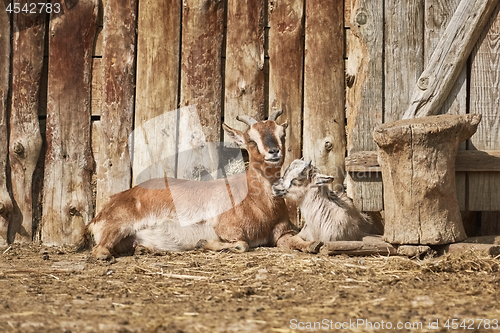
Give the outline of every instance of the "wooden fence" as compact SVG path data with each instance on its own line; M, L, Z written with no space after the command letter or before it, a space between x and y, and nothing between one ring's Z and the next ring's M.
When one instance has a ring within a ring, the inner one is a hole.
M368 211L383 211L381 178L374 161L371 170L364 161L376 148L370 133L377 124L401 118L409 102L410 92L459 1L455 0L398 1L390 0L288 0L224 0L61 0L63 13L46 15L9 14L3 7L0 16L0 201L0 244L38 239L48 244L74 243L81 231L112 194L129 188L148 162L133 154L133 168L128 148L134 143L134 152L141 151L138 139L170 156L177 154L180 145L197 149L200 140L214 142L222 141L221 122L240 129L245 127L235 120L236 115L247 114L262 119L275 109L285 109L280 121L288 121L286 165L296 158L312 159L321 170L336 176L336 186L343 186L345 175L349 192L359 207ZM500 20L497 8L461 76L443 112L458 113L476 112L484 114L478 133L462 148L489 151L500 150L500 116L497 111L500 100L499 34ZM500 232L499 214L490 212L500 210L500 179L497 159L487 172L468 169L456 174L462 210L481 211L483 233ZM184 177L186 165L174 160L172 165L162 165L162 171L169 176ZM176 122L163 115L175 111ZM345 171L346 150L351 174ZM191 123L194 109L200 123ZM138 134L128 141L134 128ZM203 129L193 136L193 128ZM159 133L153 141L151 132Z

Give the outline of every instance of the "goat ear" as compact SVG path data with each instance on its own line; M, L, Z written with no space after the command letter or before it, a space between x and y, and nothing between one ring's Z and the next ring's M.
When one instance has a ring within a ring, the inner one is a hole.
M315 181L315 185L319 186L331 183L334 181L334 177L332 176L325 175L321 174L316 174L314 179Z
M286 130L288 126L288 122L286 121L282 124L280 125L282 126L284 130Z
M241 131L234 129L223 123L222 126L225 132L237 143L240 148L245 148L246 150L246 144L244 139L244 135Z

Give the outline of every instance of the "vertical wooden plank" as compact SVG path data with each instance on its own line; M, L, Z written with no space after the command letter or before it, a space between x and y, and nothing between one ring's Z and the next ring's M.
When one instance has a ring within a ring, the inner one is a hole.
M179 100L179 65L181 14L181 0L141 0L139 4L138 23L137 58L136 102L135 109L135 130L133 150L133 179L134 183L157 177L170 176L175 176L175 160L169 159L157 170L150 169L163 156L153 156L159 151L164 152L164 156L175 155L177 131L176 116L171 117L171 112L176 112ZM141 174L141 180L136 179Z
M346 102L347 124L347 149L349 154L361 151L370 151L376 150L376 145L372 137L373 129L382 123L383 113L383 1L353 0L352 3L350 23L352 35L347 63L347 89ZM353 199L356 206L363 211L376 211L383 210L382 180L380 173L358 172L348 175L348 193Z
M98 6L98 0L80 0L72 9L57 17L52 17L49 26L49 59L47 125L47 151L45 163L43 210L41 238L45 244L54 244L75 243L80 236L86 223L90 221L93 214L92 196L90 182L93 163L90 149L91 61L92 49L95 37ZM67 3L63 2L63 8L67 8Z
M470 113L482 113L482 119L475 134L470 140L469 149L486 150L500 150L500 115L499 110L500 96L500 5L499 3L471 55L470 94ZM500 174L493 172L469 172L469 209L480 211L500 211Z
M224 10L224 2L207 0L185 0L183 5L181 60L180 105L183 107L195 105L206 142L220 142L221 138L222 68L222 53ZM188 125L187 128L179 128L179 137L185 137L190 135L191 129ZM183 174L194 174L182 166ZM193 147L199 143L191 143ZM214 169L218 169L218 165L214 165ZM212 158L217 161L217 155Z
M424 35L423 25L424 19L424 4L425 0L407 1L393 0L385 0L385 62L384 66L385 72L385 90L384 123L401 119L409 104L414 86L423 70L423 65L424 53L423 55Z
M426 0L425 7L425 20L424 33L426 37L424 40L424 67L426 66L440 39L442 34L447 27L461 0ZM465 114L467 111L467 86L466 82L467 78L467 68L464 68L460 74L447 99L444 105L439 113L443 114L447 113L452 114ZM461 211L467 210L466 203L466 172L456 172L456 178L457 198ZM460 145L459 149L463 150L467 148L465 142Z
M304 85L304 105L303 154L306 159L311 159L321 172L332 174L335 178L333 188L338 191L343 190L345 149L346 151L344 99L344 67L343 50L344 44L343 1L331 1L307 0L305 8L305 52Z
M234 128L245 131L246 125L236 120L237 115L249 115L259 119L265 119L264 94L264 28L265 0L228 0L225 80L225 96L224 119L225 123ZM230 138L226 138L227 142L231 142Z
M131 169L128 142L128 138L132 131L134 108L135 62L137 10L137 0L132 0L105 1L104 8L103 28L102 88L103 86L101 117L101 136L100 159L97 165L97 185L96 210L99 211L111 195L130 188L131 182Z
M12 82L12 101L10 123L9 158L11 170L12 192L16 208L13 215L9 230L9 239L24 242L32 241L33 232L32 191L33 174L36 167L42 144L38 118L39 97L44 53L45 23L45 13L26 14L21 12L13 15L13 43ZM24 0L20 2L21 8L30 2Z
M302 151L302 107L303 83L304 31L304 0L294 0L292 1L273 1L269 9L269 21L270 25L269 36L269 106L272 111L280 109L284 110L279 119L280 122L288 122L288 127L286 131L286 155L284 163L284 167L288 166L293 160L301 157ZM289 214L291 221L298 226L297 206L293 204L288 204Z
M8 229L12 216L13 207L10 195L7 188L7 177L8 145L8 133L7 129L8 123L8 113L9 79L11 55L11 47L10 40L11 36L10 21L10 16L7 11L3 1L0 5L0 67L1 69L0 74L0 246L4 246L8 244Z

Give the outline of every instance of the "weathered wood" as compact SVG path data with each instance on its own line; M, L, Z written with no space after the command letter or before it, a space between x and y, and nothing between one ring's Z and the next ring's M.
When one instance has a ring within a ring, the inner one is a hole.
M385 1L385 59L384 68L385 72L384 83L385 98L384 115L384 122L389 122L401 119L407 107L410 103L413 88L423 70L424 60L423 54L424 36L424 0L409 1L391 0Z
M41 149L42 143L38 118L38 113L44 50L45 27L46 17L45 13L26 14L22 12L13 15L13 29L12 98L10 124L9 157L11 171L12 193L16 209L14 210L9 230L9 240L14 241L28 242L32 240L33 232L32 189L33 176ZM19 3L21 7L31 2L23 0Z
M383 113L383 7L383 1L357 0L352 2L350 24L352 35L346 70L347 78L346 110L347 116L347 147L348 155L359 151L376 150L376 145L371 135L375 127L382 123ZM383 210L382 189L381 177L375 177L378 175L365 174L354 177L348 177L348 193L358 208L364 211L376 211Z
M220 1L216 2L209 0L198 1L186 0L183 2L182 27L180 101L181 107L196 105L197 113L207 142L220 142L221 136L222 94L222 56L224 9L224 2ZM179 137L191 135L191 128L179 128ZM187 171L183 165L184 173L195 174L195 170ZM213 161L217 161L219 156L212 156ZM214 169L218 169L218 165L214 165Z
M269 104L271 112L282 108L283 112L278 121L289 123L286 132L286 155L284 163L284 167L288 166L292 161L301 157L302 153L302 107L303 85L304 29L303 19L304 15L303 0L295 0L291 1L276 1L269 9L269 21L270 25L269 36ZM297 205L287 202L290 219L295 225L300 226Z
M9 90L9 79L11 55L10 32L10 16L5 10L3 3L0 3L0 9L2 13L0 16L0 68L2 69L0 72L0 247L8 245L8 229L12 216L13 207L10 195L7 188L7 179L8 143L8 115L7 117Z
M237 115L250 115L259 120L265 119L264 96L264 30L265 26L264 17L266 8L264 0L228 0L227 12L226 60L225 69L225 93L224 122L235 129L246 130L246 125L236 120ZM233 142L228 138L225 134L225 141Z
M481 213L481 235L499 235L500 233L500 212L498 211L484 211L482 212Z
M179 77L181 13L182 2L178 0L141 0L139 4L137 52L137 69L133 163L133 182L137 183L151 178L167 176L175 177L175 159L164 159L169 156L174 156L176 152L177 128L176 110L179 102ZM165 163L158 166L157 162L163 159ZM143 178L138 180L139 175ZM158 151L163 153L158 155Z
M385 255L383 256L392 255L397 255L397 251L392 244L383 241L376 237L366 237L361 241L343 241L329 242L324 244L320 251L320 253L327 255L338 255L342 254L351 255L367 255Z
M345 82L343 52L344 43L343 10L343 2L339 1L324 2L317 0L306 1L305 10L305 29L304 96L303 154L306 159L312 160L321 172L329 174L335 177L333 188L338 191L343 191L345 149L346 151L344 99L344 86Z
M482 116L476 114L465 115L444 115L392 122L381 125L374 132L373 136L379 148L379 160L381 164L384 181L385 225L384 240L394 244L444 244L460 241L466 238L456 197L454 160L460 143L473 135Z
M468 252L472 252L478 255L494 256L495 257L500 255L500 246L492 244L480 244L460 242L459 243L455 243L444 246L442 250L444 253L457 254Z
M469 150L467 151L458 151L455 162L455 171L459 171L463 172L467 171L492 172L496 172L500 171L500 150L490 151L481 151ZM377 159L378 157L376 151L362 151L360 152L354 153L347 157L346 158L346 168L348 172L382 172Z
M470 112L480 113L484 116L476 134L470 140L469 149L486 150L500 150L500 132L499 128L500 120L499 106L500 96L500 64L498 60L500 56L500 4L496 8L492 15L471 56L470 87ZM480 173L469 173L469 209L480 211L500 211L500 173L482 172ZM496 222L500 223L500 219Z
M415 117L421 117L438 114L461 72L472 49L498 3L498 0L462 0L455 12L448 26L444 32L424 71L419 77L408 108L405 113L403 119L409 119Z
M97 212L103 207L109 197L114 194L130 188L131 184L131 170L128 141L132 129L134 110L135 76L135 49L136 39L135 35L137 14L137 0L117 0L104 2L103 56L102 61L103 68L101 77L103 90L102 94L100 155L101 159L97 165L97 189L96 208Z
M435 50L439 43L441 37L445 32L456 10L460 3L460 0L430 0L425 2L425 16L424 36L427 36L424 40L424 66L427 67ZM450 91L441 108L436 114L463 114L467 113L467 67L464 65ZM457 201L462 212L466 209L466 174L459 171L456 175ZM466 141L459 146L459 150L466 150Z
M93 165L90 146L91 64L91 57L95 36L98 5L98 0L80 0L72 9L57 17L52 17L49 26L49 60L47 123L47 152L45 162L45 172L41 240L47 244L75 243L81 235L84 227L91 219L93 214L92 193L90 186L90 178Z

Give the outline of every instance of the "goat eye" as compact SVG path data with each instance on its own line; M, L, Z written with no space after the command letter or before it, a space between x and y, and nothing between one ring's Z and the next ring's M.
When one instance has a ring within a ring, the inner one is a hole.
M256 145L256 142L250 139L248 141L249 146L250 145Z
M291 182L292 185L296 186L300 186L302 182L301 180L297 179L293 179Z

